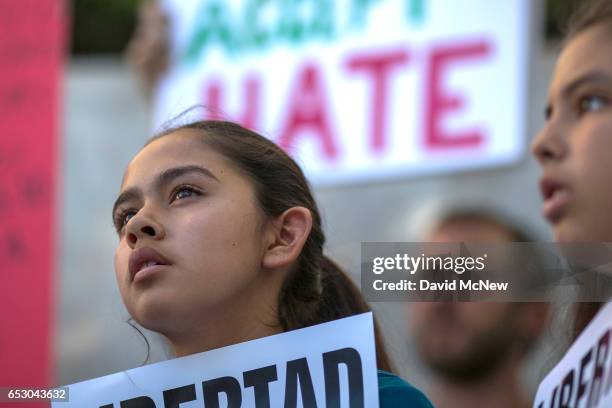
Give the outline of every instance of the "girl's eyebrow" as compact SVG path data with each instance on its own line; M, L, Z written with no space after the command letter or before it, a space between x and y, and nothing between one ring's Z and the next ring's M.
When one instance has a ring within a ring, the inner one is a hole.
M196 173L204 176L219 182L218 178L207 168L195 165L184 166L171 168L165 170L155 177L153 184L155 189L157 189L171 182L175 179L189 173ZM117 207L127 201L140 199L142 195L141 190L137 187L132 187L122 192L116 200L113 206L112 214L115 214Z
M612 77L607 74L602 72L595 71L580 76L572 81L561 90L561 94L564 98L568 98L577 91L581 87L590 83L601 84L605 86L612 86ZM552 115L553 109L552 103L549 101L545 108L545 118L548 119Z
M562 95L567 96L573 94L577 89L586 84L591 83L600 83L608 86L612 84L612 77L604 73L600 72L592 72L581 76L574 80L565 87L562 91Z

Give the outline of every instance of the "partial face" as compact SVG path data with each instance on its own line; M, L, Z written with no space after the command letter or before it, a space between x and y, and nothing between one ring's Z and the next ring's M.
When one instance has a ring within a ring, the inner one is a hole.
M516 307L509 303L484 303L480 302L466 303L436 302L410 303L412 332L417 336L416 340L420 356L433 371L454 381L467 382L487 377L514 353L517 333L515 329Z
M260 277L261 261L265 245L262 240L263 217L256 203L253 186L225 157L206 147L189 131L180 131L155 141L141 150L128 166L113 216L119 232L119 244L116 250L115 265L116 275L123 300L131 316L144 327L164 333L197 324L209 314L218 312L228 305L238 304L246 298Z
M430 236L428 242L452 242L483 243L502 243L511 242L513 238L510 232L503 226L484 221L471 219L457 220L450 222L438 227Z
M517 350L518 337L522 337L518 322L523 314L522 307L512 303L455 302L424 302L422 303L410 303L411 331L415 334L419 353L427 365L437 373L454 381L466 382L485 378L513 353ZM502 243L511 241L511 234L504 228L498 225L483 221L465 219L449 222L435 230L425 241L432 242L461 242Z
M604 26L596 26L583 31L569 43L559 58L550 88L546 124L533 143L532 149L543 169L541 188L544 199L543 214L553 226L556 239L562 242L595 242L612 241L612 219L610 212L612 200L612 34Z

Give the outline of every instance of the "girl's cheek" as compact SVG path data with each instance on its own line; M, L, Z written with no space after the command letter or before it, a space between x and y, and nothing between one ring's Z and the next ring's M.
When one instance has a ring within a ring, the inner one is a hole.
M120 243L115 253L114 261L115 273L118 280L121 281L127 270L128 257L126 249L123 243Z

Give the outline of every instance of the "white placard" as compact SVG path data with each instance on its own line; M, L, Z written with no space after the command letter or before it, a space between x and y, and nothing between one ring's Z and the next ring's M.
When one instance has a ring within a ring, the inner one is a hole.
M612 353L610 349L610 337L612 326L612 303L608 303L597 315L580 335L563 358L540 384L534 403L534 408L580 408L584 407L599 408L607 408L612 407Z
M413 175L512 163L525 153L527 67L529 48L531 9L537 3L526 0L493 1L487 0L318 0L296 1L274 0L162 0L170 19L173 64L160 85L155 102L154 119L156 128L193 105L204 105L208 110L193 111L196 118L215 117L237 121L266 135L283 147L297 159L311 181L318 185L345 181Z
M150 365L74 384L69 386L69 402L52 402L53 408L87 407L92 408L132 408L253 407L350 406L373 407L378 407L378 386L372 313L367 313L331 322Z

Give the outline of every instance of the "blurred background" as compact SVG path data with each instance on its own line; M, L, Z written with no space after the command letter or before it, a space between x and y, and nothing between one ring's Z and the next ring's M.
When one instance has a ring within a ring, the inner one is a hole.
M56 106L52 110L57 120L46 121L46 131L55 126L58 131L47 138L56 145L42 150L54 157L41 172L56 172L53 183L57 195L50 194L52 249L39 255L51 259L49 284L54 287L47 310L51 316L38 327L49 327L50 335L43 340L50 346L48 376L51 384L67 384L138 366L146 358L146 346L137 332L126 323L129 317L121 302L113 273L113 254L117 239L111 223L111 208L127 163L171 110L157 100L160 93L171 99L163 74L178 75L171 66L176 56L170 51L170 67L153 66L152 80L143 71L143 63L132 49L126 56L126 49L135 36L142 0L76 0L61 4L57 10L64 35L56 35L60 58ZM328 240L327 252L349 270L359 283L360 243L364 241L421 241L443 211L456 207L488 208L526 227L539 241L552 238L541 216L537 165L528 152L528 143L542 125L547 89L561 40L558 24L570 10L568 0L526 1L505 0L501 2L515 12L500 36L516 34L508 43L521 58L513 59L510 54L491 64L503 64L517 92L503 90L505 78L498 78L501 97L494 85L483 90L492 98L493 110L514 112L507 120L521 120L512 126L512 134L489 135L513 141L507 152L483 149L415 158L403 169L390 158L390 169L365 177L349 163L338 171L343 177L326 181L324 175L334 167L312 167L316 196L324 217ZM380 303L374 305L401 375L414 384L427 389L432 381L432 373L420 360L408 327L410 308L398 303ZM526 362L521 379L527 393L533 391L539 379L546 373L564 336L546 336ZM5 124L0 162L3 168L20 168L9 159L17 156L10 147L20 142L31 159L41 148L39 138L23 138L17 143L10 126ZM2 30L3 46L0 62L4 78L0 88L15 82L9 76L17 74L14 55L6 52L6 44L14 41L6 24ZM412 33L411 58L419 62L420 45L436 40L418 33L439 28L414 25L407 32ZM160 361L169 356L164 344L153 334L145 332L153 348L149 361ZM12 304L6 303L0 339L0 357L4 339L12 336L5 329L17 321ZM467 0L462 12L472 14L475 22L489 19L488 10L480 9ZM5 193L18 180L4 173L0 186L0 206L9 202ZM0 254L8 262L20 248L9 247L10 232L3 231L5 247ZM21 297L5 297L11 301L28 304L29 311L45 321L44 312L37 312L22 291ZM13 229L46 239L28 220ZM479 112L469 112L467 116L448 126L460 127L479 119ZM23 120L39 120L38 111L52 105L53 91L48 105L30 110ZM458 76L450 79L450 86L470 84L471 78ZM0 2L3 20L9 20L10 0ZM416 93L408 101L417 107L429 103ZM15 275L27 272L27 263L7 268ZM36 12L31 4L15 12L26 16ZM9 374L1 382L18 381L27 377ZM171 27L172 19L181 17L170 13L169 35L182 36ZM278 129L267 122L260 125L270 135ZM378 155L361 161L375 168ZM330 96L334 104L341 104L343 93ZM19 286L6 285L0 292L19 291ZM418 1L426 16L430 1ZM17 215L3 211L4 224ZM30 344L32 333L19 341L24 346ZM33 21L25 18L26 23L35 25L41 37L46 35ZM306 146L306 155L313 155L316 147ZM359 46L360 36L353 36L350 43ZM53 69L42 70L54 81ZM430 17L437 15L432 4ZM221 64L226 60L219 58L213 63ZM27 212L23 206L13 211ZM503 100L503 94L516 100ZM376 43L363 40L373 48ZM418 76L405 81L419 81Z

